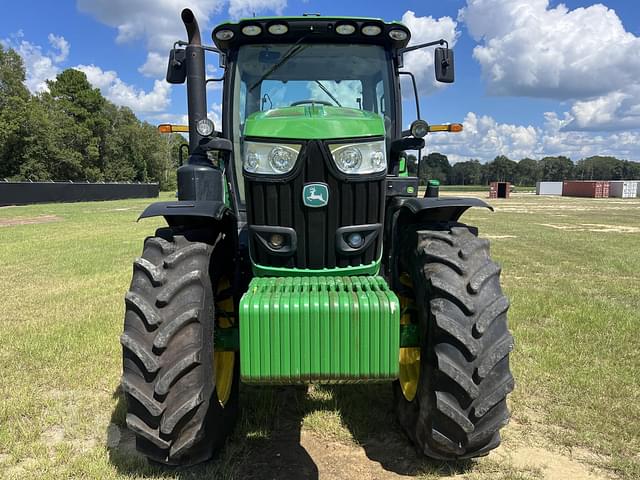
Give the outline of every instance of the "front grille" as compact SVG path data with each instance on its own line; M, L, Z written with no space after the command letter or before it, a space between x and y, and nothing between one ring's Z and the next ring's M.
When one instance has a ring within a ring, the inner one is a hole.
M356 254L346 255L336 249L336 230L342 226L376 224L382 224L384 211L385 178L380 176L370 179L339 178L339 174L331 164L332 160L326 147L321 141L309 141L302 147L299 160L301 168L296 168L294 176L285 180L271 179L267 181L257 177L245 177L247 197L247 212L249 225L268 225L294 228L297 236L297 247L295 252L288 256L275 255L268 251L252 237L250 246L253 262L265 266L315 269L354 266L372 263L379 258L382 245L382 233L364 250ZM318 208L305 207L302 200L302 191L305 184L313 182L327 183L329 190L328 206Z

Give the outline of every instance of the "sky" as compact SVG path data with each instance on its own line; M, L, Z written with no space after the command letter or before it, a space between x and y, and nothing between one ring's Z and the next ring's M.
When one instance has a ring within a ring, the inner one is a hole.
M27 74L27 85L33 93L46 90L46 81L68 67L85 71L90 82L115 104L129 107L141 118L152 123L184 122L186 105L184 85L168 85L164 80L168 51L176 40L186 38L179 14L184 6L194 10L208 44L212 27L224 21L259 15L299 15L306 12L327 15L364 16L403 21L412 31L412 44L445 38L455 50L456 82L448 86L434 82L432 50L419 50L405 56L405 70L413 71L418 81L422 118L431 123L462 122L465 130L458 134L431 134L427 139L427 150L445 153L452 162L476 159L486 162L501 154L516 160L564 154L575 161L593 155L611 155L640 162L640 1L606 0L602 3L580 0L414 0L379 1L359 0L84 0L52 2L46 0L0 1L5 6L0 21L0 43L15 49L24 57ZM407 127L416 116L411 88L403 86L404 123ZM215 84L208 92L210 117L219 124L221 97ZM210 75L219 76L218 59L209 55L207 69Z

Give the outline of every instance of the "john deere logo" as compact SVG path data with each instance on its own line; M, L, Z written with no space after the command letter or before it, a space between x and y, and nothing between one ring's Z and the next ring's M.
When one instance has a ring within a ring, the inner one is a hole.
M328 202L329 194L328 186L323 183L312 183L308 184L305 184L302 193L304 206L315 208L326 206Z

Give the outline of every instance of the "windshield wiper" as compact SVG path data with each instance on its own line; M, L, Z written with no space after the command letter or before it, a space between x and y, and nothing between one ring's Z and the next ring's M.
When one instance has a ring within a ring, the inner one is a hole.
M338 107L342 107L342 105L340 103L330 92L319 80L314 80L323 91L325 93L336 103Z
M257 86L261 84L264 80L277 70L292 57L307 47L309 45L299 45L307 36L303 36L288 49L283 56L279 62L274 65L267 71L249 88L249 92L253 91Z

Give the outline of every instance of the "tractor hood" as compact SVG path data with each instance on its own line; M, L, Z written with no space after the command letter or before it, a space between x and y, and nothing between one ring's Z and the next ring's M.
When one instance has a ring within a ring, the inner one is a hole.
M316 105L298 106L277 108L262 112L256 112L247 118L244 130L244 137L266 137L282 139L303 139L308 140L321 139L337 139L359 137L379 137L385 134L383 117L375 113L351 108Z

